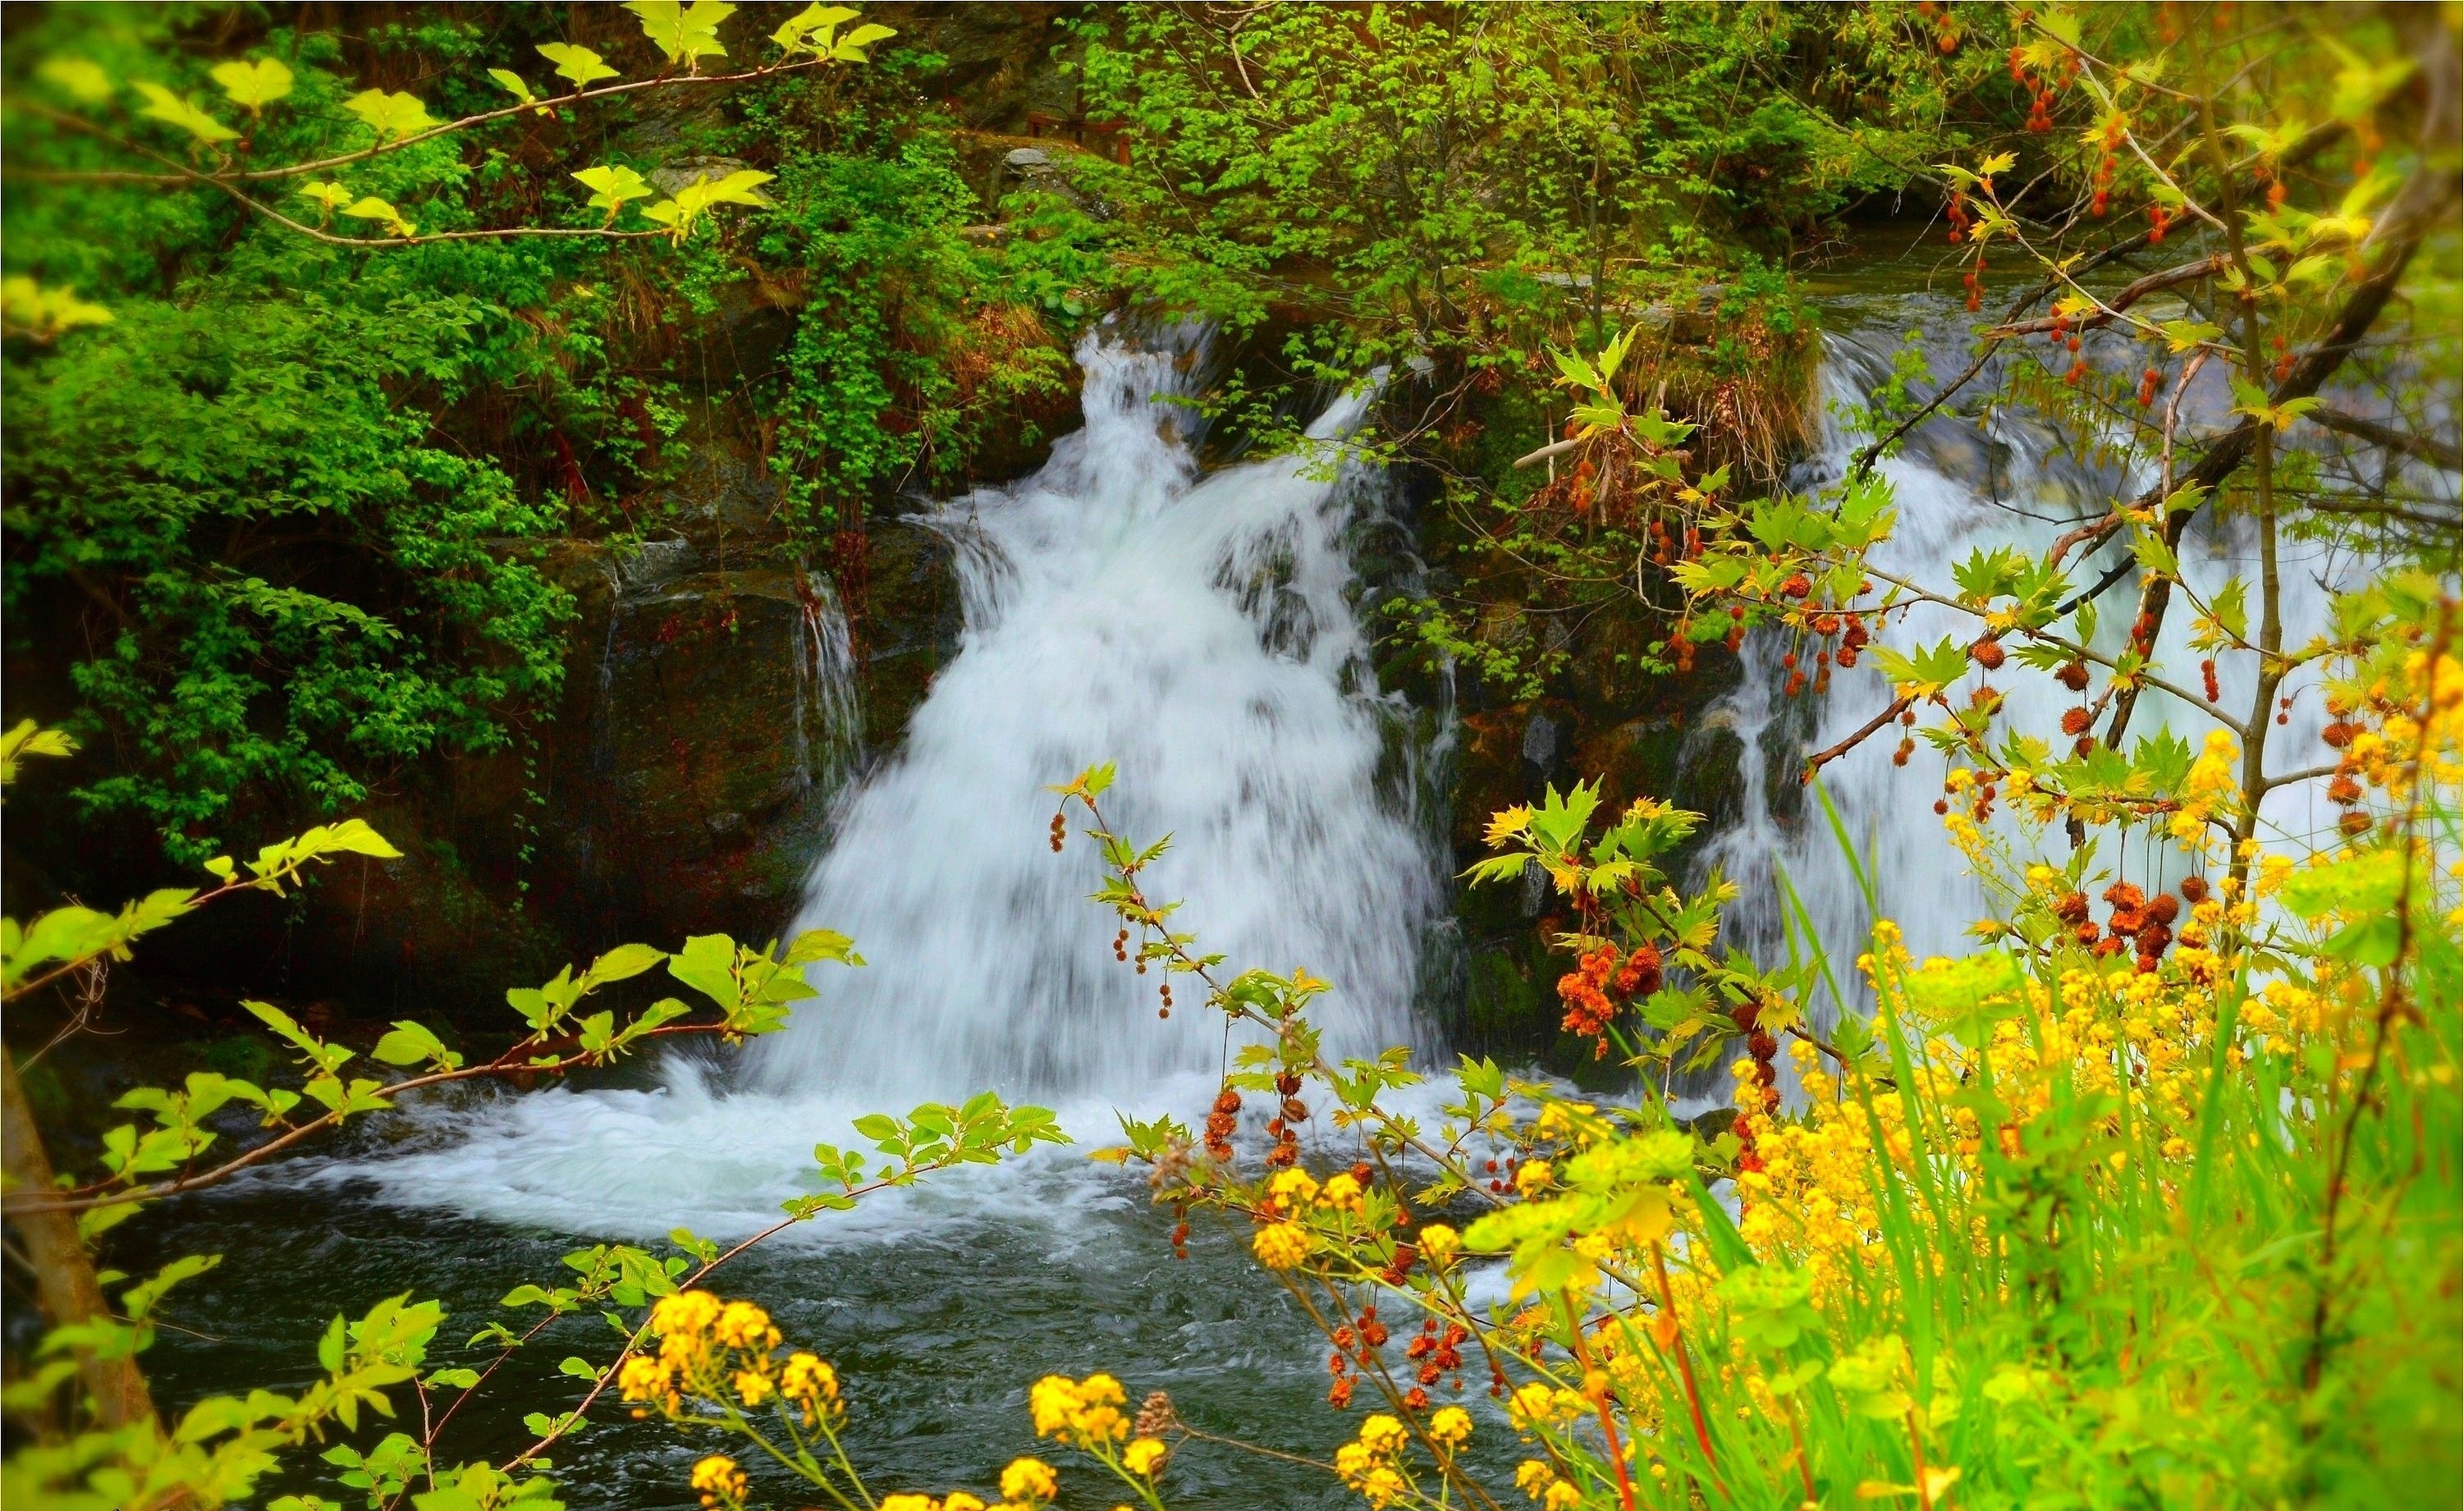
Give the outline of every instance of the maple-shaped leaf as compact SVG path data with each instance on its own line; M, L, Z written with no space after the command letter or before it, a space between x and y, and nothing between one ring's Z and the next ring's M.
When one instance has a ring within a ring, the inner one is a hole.
M342 209L341 213L350 217L382 221L394 235L407 239L415 234L415 228L388 201L370 196L362 198Z
M627 0L624 8L638 15L645 36L663 52L669 64L683 63L692 70L703 56L726 56L726 50L716 37L716 28L737 9L726 0L694 0L688 6L676 0Z
M149 102L139 114L180 127L202 143L210 144L236 139L238 133L194 104L158 84L140 82L134 86Z
M570 175L594 191L587 204L606 211L606 223L612 225L623 205L629 200L649 197L655 191L632 167L620 165L597 165Z
M436 124L420 100L407 93L370 89L354 96L344 102L346 107L385 138L399 140L428 129Z
M537 99L521 76L510 70L499 68L492 68L487 71L490 77L521 103L534 106L534 114L544 117L554 114L549 106L536 103Z
M245 108L254 117L265 105L291 95L294 82L293 71L277 59L264 58L253 62L233 60L219 64L211 70L211 76L233 102Z
M539 44L536 51L554 64L556 72L579 89L586 88L596 80L619 77L617 71L605 64L599 54L587 48L564 43Z

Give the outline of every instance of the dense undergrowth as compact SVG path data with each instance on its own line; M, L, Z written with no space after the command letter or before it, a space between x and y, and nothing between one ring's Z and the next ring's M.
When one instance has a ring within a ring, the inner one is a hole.
M1991 904L1965 954L1916 962L1890 918L1835 956L1797 914L1785 964L1722 944L1732 886L1678 869L1700 816L1581 785L1495 814L1471 886L1548 884L1564 1029L1632 1078L1614 1100L1467 1058L1438 1119L1400 1109L1411 1056L1331 1061L1309 1016L1326 982L1227 966L1148 891L1167 851L1109 828L1103 767L1057 789L1105 856L1122 961L1222 1011L1244 1045L1204 1124L1133 1123L1116 1150L1186 1221L1229 1220L1330 1341L1329 1472L1374 1507L2452 1505L2459 1474L2464 698L2453 516L2457 82L2452 32L2419 11L2336 26L2306 8L1130 8L1071 17L1064 36L1098 149L985 191L983 140L918 95L941 62L847 10L640 2L620 10L424 11L353 34L237 10L58 11L11 23L6 489L11 646L60 659L76 698L12 724L0 775L65 761L77 798L32 816L49 833L118 814L151 825L174 886L113 911L49 899L2 931L11 1273L49 1325L7 1384L9 1500L88 1507L233 1504L331 1472L277 1506L553 1507L552 1450L595 1410L663 1416L710 1444L690 1487L714 1511L782 1494L878 1511L978 1511L988 1498L850 1460L837 1372L714 1276L753 1242L886 1189L1060 1139L1050 1114L984 1096L857 1122L869 1149L817 1148L813 1188L760 1235L580 1249L461 1345L432 1300L360 1297L282 1391L247 1381L164 1416L141 1359L198 1255L139 1279L111 1268L111 1229L442 1084L554 1080L689 1035L733 1043L778 1029L847 938L628 944L505 996L517 1023L498 1050L416 1018L358 1045L263 1001L246 1006L297 1069L137 1086L91 1150L45 1144L18 1071L86 1027L110 968L143 937L396 850L353 818L247 847L231 836L348 810L438 758L517 747L558 686L566 602L538 564L554 537L639 538L688 449L672 356L733 308L785 313L775 366L737 375L780 479L779 548L846 569L885 490L961 480L1066 380L1065 344L1107 310L1210 318L1266 341L1209 400L1240 445L1280 445L1308 386L1404 373L1365 448L1441 477L1457 552L1429 599L1392 609L1428 651L1526 697L1566 673L1527 616L1622 614L1625 678L1785 636L1793 698L1871 658L1890 701L1805 774L1879 736L1941 766L1939 815ZM1815 337L1783 258L1859 195L1936 187L1979 325L1968 377L1881 398L1850 475L1803 498L1776 485ZM1876 462L1991 367L1991 390L2157 486L2102 501L2051 544L1981 549L1938 582L1885 566L1898 514ZM1078 1457L1010 1463L1002 1504L1170 1502L1175 1405L1101 1374L1035 1382L1025 1429ZM509 1445L453 1432L456 1407L555 1322L592 1312L617 1330ZM2364 563L2326 625L2287 630L2284 546L2312 541ZM2183 534L2202 513L2248 533L2256 561L2211 581L2182 566ZM1685 1119L1654 1089L1725 1064L1735 1106ZM2270 821L2269 794L2309 782L2335 813L2316 833ZM2065 690L2056 728L2025 724L2003 690L2023 676ZM2229 380L2217 428L2182 424L2200 373ZM2285 749L2292 700L2323 705L2322 750ZM1965 626L1934 646L1904 641L1918 607ZM1526 1445L1508 1483L1483 1455L1502 1436Z

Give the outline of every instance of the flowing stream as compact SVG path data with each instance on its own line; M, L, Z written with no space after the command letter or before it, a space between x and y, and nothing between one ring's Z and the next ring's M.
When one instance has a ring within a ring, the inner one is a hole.
M803 923L853 934L869 965L816 968L821 996L745 1056L673 1052L592 1087L443 1101L361 1134L351 1147L131 1225L165 1255L248 1245L250 1259L184 1286L182 1316L197 1334L166 1333L152 1358L169 1400L235 1379L297 1385L331 1313L414 1286L453 1308L443 1337L458 1345L517 1282L548 1281L578 1243L657 1240L678 1222L724 1239L764 1227L810 1180L815 1141L847 1142L854 1114L989 1089L1055 1106L1084 1143L1108 1141L1115 1108L1199 1115L1231 1045L1191 991L1162 1018L1155 980L1111 959L1111 918L1087 900L1100 870L1085 839L1049 853L1050 786L1101 760L1118 763L1107 817L1138 840L1174 837L1153 888L1188 904L1176 920L1236 967L1306 968L1334 986L1318 1015L1336 1054L1402 1043L1441 1052L1416 1007L1424 946L1448 899L1441 858L1395 769L1397 709L1371 675L1346 539L1381 495L1341 449L1370 396L1337 397L1312 426L1316 452L1200 471L1190 442L1199 342L1185 336L1138 348L1098 339L1083 348L1087 423L1036 476L938 507L963 590L965 634L890 761L854 779L809 887ZM1041 1372L1112 1369L1136 1392L1165 1388L1193 1423L1314 1456L1331 1442L1320 1341L1228 1231L1203 1222L1177 1261L1138 1175L1054 1149L990 1171L959 1172L781 1236L724 1271L721 1289L763 1300L790 1337L833 1358L849 1385L849 1447L884 1490L989 1488L1001 1463L1031 1448L1023 1391ZM1768 961L1786 954L1782 878L1825 944L1851 959L1870 921L1850 864L1794 775L1806 750L1836 740L1888 698L1868 667L1837 674L1828 699L1786 697L1776 639L1749 644L1744 682L1703 725L1739 735L1744 814L1705 853L1745 887L1727 936ZM2136 478L2105 460L2069 456L2024 412L1945 415L1886 463L1902 516L1886 564L1934 581L1976 543L2045 539ZM1894 771L1887 734L1825 770L1824 789L1917 952L1945 952L1988 907L1925 811L1938 756ZM1939 380L1963 358L1965 314L1889 268L1827 292L1826 400L1862 404L1912 329ZM652 1424L590 1424L557 1455L571 1505L690 1506L685 1468L715 1444ZM470 1416L463 1452L503 1452L527 1439L517 1412L572 1398L556 1358L607 1352L604 1322L562 1323L512 1363ZM1174 1463L1176 1506L1345 1506L1353 1498L1315 1471L1192 1444ZM811 739L849 727L854 704L843 621L815 600ZM2287 547L2291 644L2310 634L2346 564ZM2229 528L2193 533L2183 555L2194 584L2248 568L2253 541ZM2270 799L2270 823L2301 834L2334 821L2315 791L2296 785ZM1799 483L1837 477L1858 439L1832 420ZM2004 676L2025 720L2048 728L2058 713L2045 678ZM2139 720L2199 740L2203 720L2151 694ZM1899 646L1937 640L1953 626L1923 608L1883 635ZM2299 689L2284 747L2311 749L2320 712ZM2130 613L2128 583L2108 594L2100 644L2117 646ZM2117 859L2143 876L2173 862L2137 840ZM2202 392L2185 425L2219 424L2221 399Z
M1785 960L1810 931L1836 962L1852 1008L1867 1000L1848 965L1863 948L1876 911L1898 922L1916 956L1959 953L1968 926L1994 910L1928 808L1945 764L1922 739L1904 769L1892 764L1897 731L1881 733L1820 772L1838 827L1798 779L1808 755L1846 738L1892 697L1872 658L1833 675L1828 696L1786 695L1785 651L1799 649L1811 673L1815 643L1792 647L1777 631L1757 631L1743 651L1745 678L1705 722L1738 735L1743 817L1705 846L1697 881L1714 865L1743 888L1724 921L1725 938L1765 963ZM1947 591L1955 562L2002 543L2042 552L2061 534L2157 481L2156 467L2110 454L2079 454L2049 426L2024 410L1969 405L1929 418L1877 471L1891 483L1899 516L1893 538L1874 554L1881 570ZM1910 386L1925 395L1968 365L1974 319L1946 294L1852 294L1828 299L1818 443L1791 482L1807 493L1841 479L1872 434L1844 423L1890 378L1895 349L1913 343L1931 377ZM2328 627L2333 593L2360 585L2369 567L2314 542L2279 542L2285 646L2295 648ZM2204 602L2235 575L2250 582L2255 635L2260 544L2246 515L2217 525L2211 511L2187 533L2179 555L2186 580ZM1973 689L1990 684L2007 698L2011 727L2054 737L2063 710L2082 700L2013 661L1994 675L1974 668L1947 695L1964 707ZM2318 765L2324 715L2314 674L2303 670L2284 683L2283 721L2270 727L2271 773ZM2262 805L2261 843L2300 848L2333 828L2338 815L2318 778L2276 788ZM2180 851L2142 825L2100 852L2097 865L2150 887L2169 886L2186 872ZM1894 618L1877 640L1904 651L1980 632L1973 616L1924 602ZM2141 696L2130 739L2168 731L2196 751L2215 722L2206 712L2153 689ZM2229 427L2231 398L2219 368L2201 373L2180 412L2184 440ZM2177 596L2160 635L2157 658L2195 691L2200 653L2189 647L2193 613ZM2100 598L2095 648L2120 654L2138 601L2135 574ZM2058 866L2070 851L2064 833L2032 834L2003 807L1988 828L2017 854L2040 854ZM2219 660L2220 708L2246 716L2255 691L2247 655ZM2091 336L2083 355L2101 369L2134 372L2145 350L2114 334ZM2119 542L2066 564L2075 591L2097 582L2128 553ZM2034 351L2000 360L2036 362Z

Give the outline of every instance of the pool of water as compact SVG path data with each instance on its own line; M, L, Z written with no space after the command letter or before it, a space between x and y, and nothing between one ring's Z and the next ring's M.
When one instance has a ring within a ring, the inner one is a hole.
M792 1342L833 1360L847 1387L849 1450L876 1492L966 1486L986 1494L1010 1457L1036 1451L1063 1465L1072 1503L1110 1503L1104 1471L1035 1443L1024 1407L1027 1385L1044 1373L1114 1372L1136 1399L1163 1389L1192 1426L1322 1459L1351 1428L1325 1404L1324 1344L1292 1300L1245 1256L1245 1233L1200 1221L1179 1260L1168 1241L1174 1215L1152 1207L1140 1174L1089 1161L1081 1148L1039 1150L1006 1171L969 1171L781 1235L732 1262L712 1281L721 1294L758 1299ZM583 1242L648 1239L636 1221L575 1222L572 1207L548 1202L535 1221L512 1212L519 1194L406 1191L405 1180L454 1180L443 1132L430 1152L361 1148L295 1174L184 1203L133 1229L122 1261L135 1268L188 1252L228 1252L232 1261L177 1292L179 1331L165 1331L148 1359L158 1392L172 1409L237 1380L292 1390L313 1375L317 1340L334 1313L405 1291L442 1300L451 1311L431 1362L486 1365L495 1349L462 1345L492 1318L525 1325L496 1303L521 1282L555 1283L561 1256ZM553 1455L568 1504L587 1508L688 1506L687 1468L720 1440L628 1417L605 1402ZM504 1457L530 1442L521 1414L567 1408L583 1387L556 1371L562 1357L612 1358L616 1334L598 1316L567 1320L525 1348L451 1422L441 1446L446 1458ZM1326 1475L1303 1466L1193 1441L1176 1456L1169 1481L1176 1507L1335 1506L1351 1499ZM780 1504L804 1501L781 1476L763 1484ZM805 1144L840 1129L800 1129Z

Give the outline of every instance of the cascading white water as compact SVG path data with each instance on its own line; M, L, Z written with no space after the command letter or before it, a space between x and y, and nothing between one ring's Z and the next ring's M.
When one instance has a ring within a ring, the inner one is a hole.
M1174 843L1147 879L1152 895L1188 900L1174 921L1237 968L1305 969L1333 987L1312 1014L1332 1054L1371 1052L1418 1040L1412 1001L1426 928L1446 899L1434 847L1378 777L1388 721L1351 602L1345 533L1376 483L1341 454L1371 396L1339 397L1309 429L1312 450L1200 473L1183 434L1199 350L1187 337L1160 350L1092 339L1081 346L1087 422L1033 478L943 505L929 519L955 546L966 624L958 655L936 676L898 755L843 797L831 848L812 876L801 924L852 934L868 966L813 968L821 994L742 1062L670 1055L656 1088L544 1092L431 1112L427 1147L334 1169L397 1200L597 1233L661 1234L679 1220L722 1235L766 1226L781 1197L808 1188L814 1141L848 1142L852 1115L992 1090L1058 1106L1082 1135L1102 1137L1116 1108L1187 1114L1211 1095L1227 1040L1184 976L1171 1018L1157 1018L1159 974L1136 974L1111 957L1112 916L1089 901L1102 871L1088 841L1047 850L1054 786L1097 761L1118 764L1106 816L1127 836ZM1025 1163L1029 1206L1099 1212L1123 1199L1075 1156ZM815 601L815 734L826 740L846 715L843 622ZM1018 1210L1007 1173L983 1172L869 1212L865 1226L936 1208Z
M1779 636L1760 631L1745 648L1745 680L1714 712L1744 740L1739 772L1748 794L1741 821L1705 846L1702 865L1717 865L1743 888L1724 923L1725 938L1767 964L1785 958L1780 875L1783 871L1837 970L1862 949L1871 920L1853 870L1812 795L1792 793L1808 753L1845 738L1891 697L1872 661L1835 675L1827 698L1787 699ZM1986 415L1944 414L1920 428L1902 454L1877 464L1893 487L1900 517L1892 539L1874 555L1878 566L1919 582L1948 585L1953 565L1973 550L2007 543L2040 552L2062 531L2154 480L2152 474L2079 461L2034 417L1996 408ZM1870 874L1881 911L1901 925L1916 955L1958 953L1967 926L1990 914L1987 899L1929 811L1943 761L1921 742L1906 768L1893 766L1894 733L1883 733L1823 769L1820 779ZM1901 331L1920 328L1939 382L1964 364L1969 322L1948 300L1918 295L1896 300L1829 338L1821 383L1827 405L1817 451L1793 481L1805 491L1840 478L1866 436L1841 427L1838 408L1864 405L1885 376ZM2366 567L2289 539L2279 543L2286 646L2298 646L2327 627L2332 596L2366 576ZM2251 581L2255 626L2259 546L2248 519L2212 524L2203 515L2179 553L2186 579L2204 598L2235 574ZM2011 666L1991 679L1972 668L1955 701L1987 680L2008 697L2009 725L2057 741L2060 712L2077 701L2048 676ZM2262 840L2297 844L2331 830L2337 815L2314 780L2274 790L2262 807ZM2323 715L2311 675L2288 681L2289 722L2270 729L2271 771L2315 765ZM2181 854L2141 826L2099 851L2099 865L2144 884L2165 885L2181 875ZM1893 619L1879 640L1903 649L1979 633L1974 618L1923 603ZM2167 728L2196 750L2214 721L2182 701L2150 690L2134 713L2133 737ZM2231 424L2222 375L2211 368L2182 409L2186 440ZM2189 649L2190 612L2177 601L2158 642L2158 658L2196 687L2199 653ZM2118 653L2136 604L2135 582L2124 580L2101 599L2097 648ZM2220 657L2221 708L2247 711L2255 689L2248 656ZM2068 568L2076 585L2092 584L2120 555L2119 547ZM2057 865L2068 851L2060 831L2038 839ZM2024 845L2022 830L2002 813L1995 832ZM1842 971L1839 985L1858 1000L1854 973Z
M1090 339L1083 348L1086 424L1032 479L946 504L930 519L956 546L966 624L958 655L935 680L895 760L856 791L811 882L801 924L851 933L870 964L825 982L829 996L759 1053L757 1082L772 1092L821 1086L895 1101L995 1087L1012 1095L1107 1093L1131 1101L1158 1077L1218 1064L1222 1029L1182 985L1180 1013L1158 1018L1157 974L1136 974L1111 958L1112 917L1086 900L1101 877L1095 854L1082 839L1055 857L1043 841L1058 784L1099 760L1118 763L1106 813L1127 837L1174 840L1151 882L1156 895L1188 899L1176 922L1238 966L1309 970L1335 988L1319 1018L1331 1046L1359 1052L1413 1040L1410 1001L1423 925L1442 898L1431 855L1375 787L1382 741L1363 637L1348 602L1344 525L1363 491L1333 455L1366 408L1367 395L1339 398L1309 430L1318 453L1246 463L1200 478L1180 432L1195 351L1144 351Z

